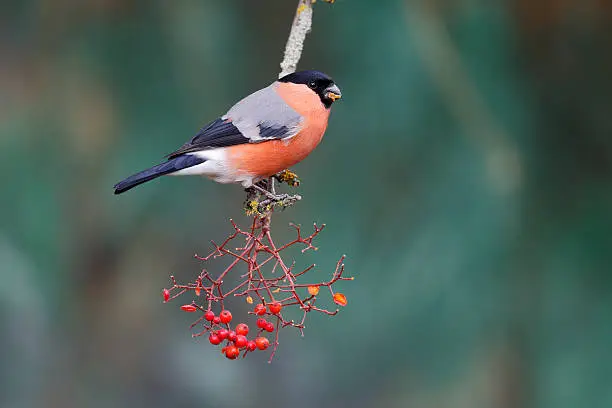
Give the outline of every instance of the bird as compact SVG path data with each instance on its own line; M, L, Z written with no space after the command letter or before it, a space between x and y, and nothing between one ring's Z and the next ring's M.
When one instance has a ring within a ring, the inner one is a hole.
M187 142L178 149L166 156L166 161L130 176L114 185L114 194L120 194L144 183L165 175L196 175L205 176L219 183L237 183L247 188L292 166L306 158L320 143L326 130L332 104L343 96L332 78L318 70L307 70L287 74L268 86L253 93L236 103L222 116L205 125Z

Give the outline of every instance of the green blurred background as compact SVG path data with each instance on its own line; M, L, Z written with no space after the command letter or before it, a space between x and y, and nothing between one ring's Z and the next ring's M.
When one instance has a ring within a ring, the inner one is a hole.
M193 340L187 328L192 316L160 301L170 273L185 279L195 276L202 266L191 257L228 233L230 216L242 222L243 189L195 178L162 178L119 197L111 194L114 182L161 159L243 96L276 79L296 0L248 1L23 0L0 5L0 179L2 183L0 221L0 407L469 407L612 407L612 28L612 4L604 0L461 0L391 1L339 0L332 7L319 1L299 68L318 68L333 76L345 95L335 107L324 143L296 169L302 180L303 202L273 219L278 240L290 237L288 223L327 222L315 259L325 274L343 252L347 254L347 271L358 279L338 285L350 301L338 317L312 316L303 339L286 329L275 362L267 365L265 354L230 363L203 339Z

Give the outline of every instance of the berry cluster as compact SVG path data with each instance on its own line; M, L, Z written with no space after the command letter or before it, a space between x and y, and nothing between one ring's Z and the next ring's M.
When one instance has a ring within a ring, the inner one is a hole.
M214 345L225 344L221 351L229 359L236 359L243 351L243 357L256 350L266 350L272 345L271 361L278 347L279 329L286 327L294 327L303 334L305 318L309 312L315 311L331 316L338 314L338 309L330 310L319 306L317 302L321 288L327 288L334 303L340 306L346 306L347 300L345 295L334 291L332 287L337 281L354 279L343 276L344 266L344 256L340 258L330 280L322 282L303 282L308 272L314 269L314 264L302 270L295 270L295 261L288 262L283 259L283 251L295 245L303 245L302 252L317 249L311 245L313 240L325 226L318 227L315 223L313 234L303 237L299 226L293 226L297 233L297 238L283 245L277 246L272 239L268 225L256 217L250 229L245 231L241 229L232 221L234 232L220 245L213 243L214 249L207 257L195 257L202 261L224 257L230 259L229 265L220 273L214 274L204 269L194 282L180 285L172 275L172 288L162 290L163 301L168 302L187 292L191 292L198 297L205 297L204 305L194 302L180 306L184 312L202 312L201 316L190 326L197 329L193 337L208 335L209 342ZM249 326L243 321L231 329L232 315L227 306L229 298L241 297L249 304L254 304L254 298L260 300L248 314L257 317L254 337L248 338ZM245 265L247 270L233 287L228 288L224 281L231 272L237 270L237 265ZM283 317L283 313L290 307L302 311L302 319L297 321ZM230 249L230 243L243 238L243 244L238 248ZM219 304L220 312L217 316L213 311L214 304ZM269 333L274 333L273 344L265 335Z
M220 312L219 316L215 316L214 312L210 310L206 311L204 315L204 319L209 322L207 328L209 332L209 342L213 345L218 345L227 340L226 345L222 348L222 352L227 358L232 360L237 358L240 354L240 350L244 350L244 355L255 350L265 350L270 346L270 342L266 337L261 335L264 330L268 332L272 332L276 329L273 324L261 318L257 320L257 325L260 329L255 338L250 340L247 337L250 330L248 325L244 323L238 323L233 331L230 326L232 315L230 311L226 309Z

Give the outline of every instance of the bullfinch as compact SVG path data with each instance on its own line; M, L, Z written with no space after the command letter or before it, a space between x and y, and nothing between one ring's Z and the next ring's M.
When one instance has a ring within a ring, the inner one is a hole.
M234 105L226 114L204 126L194 137L177 150L167 156L167 161L135 174L114 185L115 194L120 194L138 185L164 175L203 175L221 183L239 183L248 188L264 178L270 177L292 166L306 158L320 142L326 129L332 103L341 97L341 91L331 78L322 72L311 70L286 75L266 87L251 94Z

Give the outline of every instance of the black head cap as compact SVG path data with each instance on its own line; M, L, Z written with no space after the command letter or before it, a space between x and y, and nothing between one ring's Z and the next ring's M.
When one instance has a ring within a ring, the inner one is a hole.
M279 79L278 81L288 83L303 84L307 86L319 95L322 103L328 108L330 107L333 102L341 97L340 91L331 77L322 72L314 70L308 70L291 73Z

